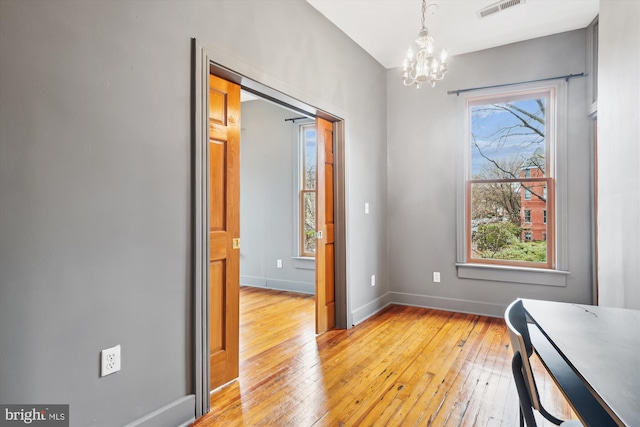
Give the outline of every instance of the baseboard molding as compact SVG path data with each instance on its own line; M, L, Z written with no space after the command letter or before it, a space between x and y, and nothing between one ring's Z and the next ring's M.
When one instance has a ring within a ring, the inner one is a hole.
M172 402L124 426L126 427L159 427L163 426L172 427L186 427L192 424L195 420L194 416L195 402L195 395L189 395Z
M390 292L390 299L393 304L431 308L440 310L495 317L503 317L507 305L459 299L437 297L396 292Z
M391 303L391 293L387 293L380 297L369 303L364 306L357 309L352 312L353 326L357 325L380 311Z
M308 283L264 278L248 276L240 276L240 283L244 286L248 286L266 288L278 290L289 291L313 295L315 294L315 283Z

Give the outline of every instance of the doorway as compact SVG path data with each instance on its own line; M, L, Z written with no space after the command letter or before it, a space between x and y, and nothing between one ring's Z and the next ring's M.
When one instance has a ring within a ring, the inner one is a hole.
M242 236L240 255L240 285L296 292L315 295L315 235L315 199L313 191L315 187L315 120L241 90L241 122L240 215L240 228ZM303 164L304 154L314 154L307 159ZM313 226L304 226L313 221ZM305 222L303 213L308 214Z
M315 119L285 108L280 105L241 90L240 173L240 223L241 237L240 260L239 370L238 381L245 381L252 376L247 370L247 363L258 364L264 369L277 369L269 358L275 348L286 341L292 341L291 333L313 336L315 332L315 232L316 130ZM285 312L273 312L275 307L286 308ZM216 408L215 396L210 403ZM293 320L304 319L301 323Z
M337 327L345 328L347 324L345 201L344 122L339 118L282 93L220 65L214 59L214 53L193 40L193 105L194 173L193 180L194 220L193 225L194 277L194 382L196 398L196 417L201 416L209 410L210 372L210 344L225 346L229 342L227 335L212 342L210 334L211 330L229 331L229 323L237 323L237 315L231 309L231 316L218 310L211 311L211 305L226 309L230 302L237 307L236 290L218 290L218 298L231 298L222 303L212 304L209 283L212 274L210 254L211 243L210 218L211 181L210 164L212 160L209 140L210 110L227 117L227 112L209 105L212 98L228 100L231 94L224 91L211 95L209 82L210 76L222 79L246 91L317 119L322 127L318 134L330 139L327 149L319 149L318 173L320 185L331 184L332 189L323 193L324 200L331 202L333 208L318 204L318 212L333 212L325 217L326 223L319 224L317 239L326 242L323 246L324 262L317 256L319 276L315 279L320 292L316 291L317 308L316 313L320 332L331 324L322 321L322 316L335 318ZM238 249L240 244L239 236L227 233L227 248ZM225 265L215 271L221 282L227 283ZM219 158L224 160L227 152L222 148ZM211 317L216 315L221 315L222 322ZM225 174L216 174L226 183ZM323 294L326 299L318 301L318 296ZM327 295L334 300L327 301ZM331 284L331 292L326 292Z

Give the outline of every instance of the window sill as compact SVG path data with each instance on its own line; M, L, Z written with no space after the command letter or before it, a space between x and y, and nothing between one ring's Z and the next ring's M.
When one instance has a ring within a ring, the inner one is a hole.
M316 262L315 258L313 257L292 257L293 263L294 268L300 269L315 270Z
M566 287L566 279L570 272L565 271L531 268L489 265L483 264L456 263L458 278L484 280L548 286Z

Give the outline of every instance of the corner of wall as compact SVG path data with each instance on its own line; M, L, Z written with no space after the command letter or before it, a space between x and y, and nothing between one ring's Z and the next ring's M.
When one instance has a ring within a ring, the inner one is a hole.
M387 293L379 297L367 304L357 309L352 311L352 320L353 326L355 326L372 316L379 312L391 303L391 293L387 291Z

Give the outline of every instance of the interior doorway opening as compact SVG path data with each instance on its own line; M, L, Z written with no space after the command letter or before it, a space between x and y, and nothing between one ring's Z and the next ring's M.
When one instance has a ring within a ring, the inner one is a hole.
M209 255L210 240L209 236L210 180L210 144L220 142L210 139L210 99L227 100L227 94L210 92L210 78L222 78L244 90L281 105L295 112L324 121L323 135L331 134L330 150L318 150L330 156L328 172L320 181L336 185L331 191L324 193L326 200L331 200L334 215L330 228L319 229L323 238L331 236L330 250L325 253L327 262L317 269L327 273L331 267L330 279L332 296L335 300L330 309L316 310L316 314L331 315L337 328L346 328L348 324L346 274L346 236L344 136L344 123L342 119L298 100L219 64L214 58L213 52L193 40L194 74L193 78L194 156L193 196L194 222L193 230L194 266L193 270L194 292L194 352L195 356L194 385L196 400L196 418L209 411L210 376L210 331L220 327L220 323L211 320L209 280L211 274ZM236 237L229 241L228 247L233 249L240 248L240 239ZM237 322L237 314L235 319L224 318L223 322ZM238 67L244 70L244 65L239 62ZM226 344L226 337L218 341ZM238 62L230 58L231 63ZM325 164L324 159L318 164Z
M315 295L315 200L312 196L315 188L315 119L241 90L241 110L240 225L242 245L240 251L240 284ZM303 252L302 242L307 245L307 252ZM305 220L314 224L305 228ZM301 140L306 134L307 140Z
M309 316L309 302L315 298L315 236L304 235L305 219L315 221L315 203L309 203L311 191L302 188L315 189L315 119L245 91L241 89L240 176L240 225L241 235L240 262L240 304L239 379L246 375L242 368L249 362L268 367L270 360L263 360L272 348L292 339L287 332L292 329L309 336L315 334L314 315ZM278 306L287 306L287 313L273 313L268 301L278 301ZM303 252L303 238L308 252Z

